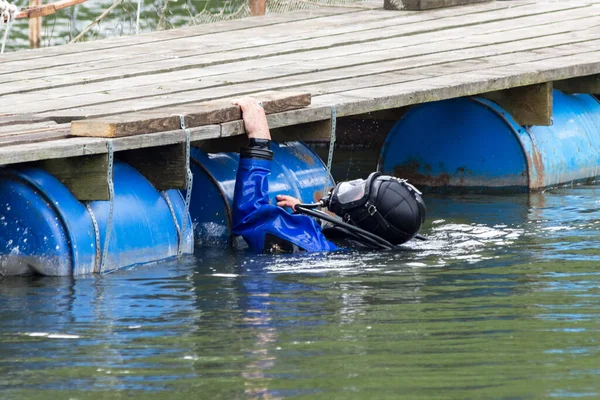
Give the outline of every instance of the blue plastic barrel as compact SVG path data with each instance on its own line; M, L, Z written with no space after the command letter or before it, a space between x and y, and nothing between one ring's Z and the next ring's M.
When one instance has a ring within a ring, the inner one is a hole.
M43 170L35 168L11 169L0 169L0 273L7 275L36 273L44 275L61 276L103 272L134 265L161 260L178 255L178 227L182 226L184 207L184 201L179 191L158 192L139 172L127 164L116 162L114 166L114 210L108 254L102 271L100 258L104 245L107 229L110 201L93 201L86 205L76 199L66 187L53 176ZM184 252L191 253L193 249L193 235L190 228L184 240Z
M208 154L195 147L192 151L192 168L194 180L190 210L197 246L227 246L231 244L231 208L239 159L239 153L224 153ZM269 182L269 192L271 203L276 203L275 198L276 194L285 194L293 196L304 202L314 202L320 200L334 183L333 179L317 154L301 142L294 141L282 143L272 142L271 149L274 154Z
M534 190L589 179L600 175L600 109L599 101L591 95L568 95L555 90L553 94L553 125L527 127L518 125L509 113L493 102L479 97L461 98L422 104L413 107L397 122L388 135L380 154L379 167L381 171L408 179L419 187L489 188L527 190Z

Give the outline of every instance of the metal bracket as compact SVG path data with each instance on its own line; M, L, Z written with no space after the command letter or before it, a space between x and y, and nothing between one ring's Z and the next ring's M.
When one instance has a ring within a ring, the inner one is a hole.
M186 174L186 187L185 204L181 232L179 236L178 255L179 256L183 255L185 238L187 238L188 220L189 211L193 182L193 177L190 166L191 151L190 138L190 130L186 128L184 115L180 115L180 125L185 135L185 152Z
M331 169L334 150L336 139L336 124L337 114L335 105L331 105L331 133L330 138L328 158L327 165L327 172L331 174Z
M94 231L96 251L93 273L98 273L99 271L98 269L100 265L101 254L100 245L100 236L99 227L95 216L90 205L90 203L86 203L86 208L91 217L93 225Z
M161 192L162 197L164 198L170 211L178 236L178 247L181 239L181 229L178 222L177 217L175 210L173 206L167 190L165 190Z
M112 140L108 140L107 143L108 163L107 172L107 180L109 192L109 213L107 222L105 238L101 261L99 273L102 273L105 269L109 246L113 225L114 203L114 198L115 194L114 189L113 175L114 161L114 149Z

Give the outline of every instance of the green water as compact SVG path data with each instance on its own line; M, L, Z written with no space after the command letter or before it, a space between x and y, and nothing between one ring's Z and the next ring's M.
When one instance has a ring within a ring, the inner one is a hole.
M176 399L483 399L600 398L600 186L580 186L531 195L489 196L426 196L430 219L423 232L430 241L409 244L402 251L280 256L255 255L217 250L199 252L195 257L94 277L74 279L38 278L4 278L0 283L0 387L1 399Z
M140 15L140 32L150 32L198 24L203 20L198 15L203 12L213 14L227 15L238 10L244 0L157 0L151 1L143 0ZM46 47L66 44L76 36L113 4L115 0L89 0L85 3L64 9L42 19L42 47ZM81 41L90 41L108 37L133 35L136 31L137 8L138 0L125 0L99 22ZM28 19L19 19L12 25L6 44L6 52L29 49L29 24ZM20 9L29 5L29 0L8 0ZM43 0L44 5L57 0ZM0 40L4 32L4 28L0 28Z
M431 240L412 244L397 252L349 252L296 256L261 256L217 250L198 252L195 257L136 268L100 277L68 278L0 278L0 399L287 399L491 399L600 398L600 186L578 186L529 195L504 195L426 196L430 216L423 232ZM97 0L43 20L47 45L65 43L113 2ZM110 36L133 33L134 2L125 2L93 35ZM335 163L336 176L343 179L368 173L373 165ZM8 50L27 48L27 23L19 21L8 40ZM182 1L170 5L169 23L178 27L189 23L190 11ZM157 29L159 2L144 3L143 31ZM187 2L201 10L203 2Z

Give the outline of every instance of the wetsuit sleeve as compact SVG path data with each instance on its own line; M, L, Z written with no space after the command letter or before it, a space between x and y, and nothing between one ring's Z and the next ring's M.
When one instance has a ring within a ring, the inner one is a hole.
M335 250L336 246L325 239L320 227L312 218L302 215L296 215L286 212L283 208L269 204L268 191L268 179L272 161L269 157L246 151L241 152L234 193L233 204L233 233L242 236L254 252L262 252L267 251L265 237L274 236L293 244L307 251L322 251Z

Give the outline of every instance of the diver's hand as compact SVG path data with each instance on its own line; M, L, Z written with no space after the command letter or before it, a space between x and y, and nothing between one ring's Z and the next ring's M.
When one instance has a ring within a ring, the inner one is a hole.
M288 195L278 195L276 196L277 202L277 206L282 207L289 207L293 209L291 210L295 210L296 205L302 203L298 199Z
M241 108L244 125L248 138L263 139L271 140L271 137L265 113L263 108L259 102L255 99L250 97L245 97L240 99L232 101L233 104L238 106Z

